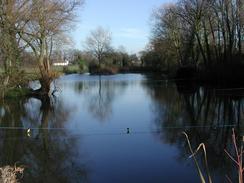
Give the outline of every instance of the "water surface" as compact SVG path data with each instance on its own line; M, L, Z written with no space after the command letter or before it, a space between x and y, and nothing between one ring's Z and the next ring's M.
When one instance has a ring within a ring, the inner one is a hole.
M55 85L58 90L55 97L50 100L43 100L32 98L0 101L0 145L1 149L0 166L17 164L26 166L23 182L56 182L133 183L138 182L142 183L183 182L200 182L193 159L188 158L190 154L186 140L182 134L183 130L187 133L195 149L202 141L207 145L209 167L214 182L226 182L225 176L229 175L234 181L237 176L234 165L224 153L224 149L232 149L231 133L232 128L236 128L239 139L243 134L243 97L244 91L240 89L206 88L183 82L177 83L150 76L135 74L127 74L123 75L105 76L73 75L64 76L56 81ZM204 164L201 160L203 156L199 154L197 158L201 167L204 168ZM27 135L26 128L31 128L31 133Z

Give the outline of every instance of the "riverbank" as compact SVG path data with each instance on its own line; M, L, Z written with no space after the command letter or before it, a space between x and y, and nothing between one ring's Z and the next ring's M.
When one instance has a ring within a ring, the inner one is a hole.
M158 75L164 79L172 79L181 80L185 81L199 85L211 85L217 88L220 87L235 87L244 86L244 64L237 63L235 64L225 64L213 66L207 69L197 69L194 67L183 67L173 72L162 71L160 68L151 67L131 66L125 67L107 66L103 66L99 68L98 66L94 67L89 67L90 75L112 75L119 74L134 73L149 74ZM33 91L27 87L30 81L38 80L40 77L40 75L37 68L23 68L23 70L18 72L9 78L7 87L3 84L0 86L1 92L1 97L8 98L14 98L31 95ZM67 67L52 67L52 71L56 73L57 76L72 74L82 74L79 69L77 65L71 65ZM6 78L2 72L0 75L0 82L4 84Z
M29 68L27 67L22 70L17 70L14 72L10 74L3 73L0 73L0 84L1 82L0 89L0 98L3 99L7 98L14 99L18 98L27 97L38 95L39 90L35 90L35 91L29 86L30 82L35 81L40 81L42 77L39 72L37 68ZM54 71L50 71L51 77L54 79L62 75L64 74L62 72Z

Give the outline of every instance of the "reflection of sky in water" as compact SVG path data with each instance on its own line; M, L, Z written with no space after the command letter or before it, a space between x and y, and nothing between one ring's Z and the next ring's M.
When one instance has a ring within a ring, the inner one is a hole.
M2 118L5 114L5 109L2 107L0 107L0 115Z
M75 79L71 81L64 80L60 85L63 89L60 95L60 97L68 107L72 107L75 111L70 121L69 125L87 131L91 130L94 131L104 130L112 132L122 132L127 128L147 129L150 124L150 113L148 113L150 101L146 100L147 94L141 88L140 82L145 78L140 75L133 75L129 76L125 75L101 77L101 87L99 88L99 76L84 76L79 79ZM85 79L88 77L88 80Z
M25 109L27 113L28 114L23 117L22 116L22 120L24 128L34 128L39 126L41 122L40 123L40 119L41 113L40 114L41 101L33 98L30 98L27 103L24 104Z

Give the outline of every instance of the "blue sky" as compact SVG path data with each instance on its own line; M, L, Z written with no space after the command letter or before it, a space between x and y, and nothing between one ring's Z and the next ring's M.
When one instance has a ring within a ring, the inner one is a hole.
M147 43L150 35L150 17L153 10L163 4L163 3L172 2L172 0L86 0L83 9L77 14L79 14L76 27L72 33L72 38L75 43L75 48L80 49L84 48L85 41L90 31L96 29L99 25L107 29L112 32L113 44L114 47L117 48L122 44L130 54L136 52L143 50Z

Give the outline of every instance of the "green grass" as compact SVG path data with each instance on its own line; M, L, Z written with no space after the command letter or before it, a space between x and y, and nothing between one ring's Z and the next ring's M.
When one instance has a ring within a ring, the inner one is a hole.
M63 72L63 66L52 66L51 69L56 72Z
M68 65L70 66L62 67L63 68L62 72L65 74L72 74L81 73L80 67L77 65Z
M30 90L26 88L15 88L13 89L8 89L5 93L5 97L7 98L11 98L15 99L13 98L18 98L26 96L30 93Z
M81 73L81 71L79 65L70 65L65 67L63 66L51 66L51 70L60 74L60 75L64 74L68 74ZM20 67L19 71L24 71L25 75L26 75L25 77L36 79L40 76L39 68L36 66L32 66L34 67ZM0 75L4 74L4 70L1 66L0 69Z
M3 74L4 73L4 69L0 67L0 74Z
M39 73L39 71L38 67L20 67L19 70L22 70L26 72L24 73L31 74ZM0 67L0 74L3 74L4 72L4 68L2 67Z
M25 71L25 73L30 74L38 74L39 72L39 71L38 67L22 67L19 69Z

